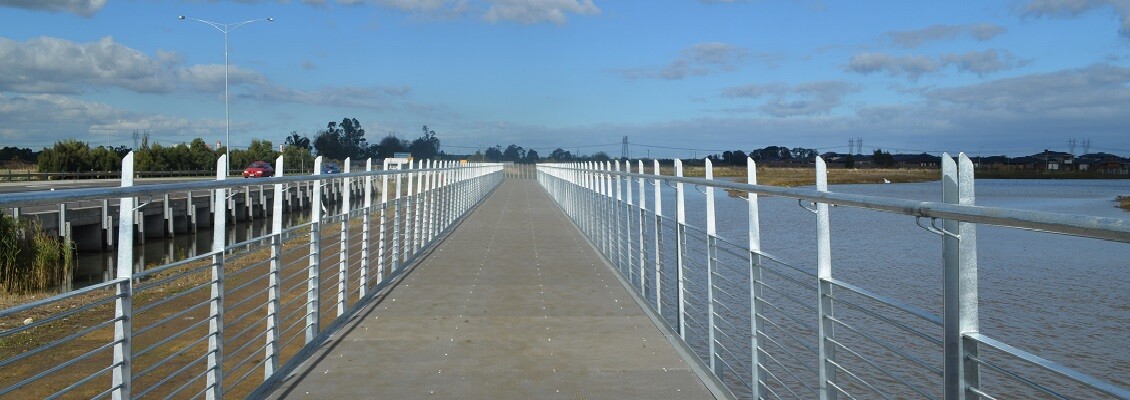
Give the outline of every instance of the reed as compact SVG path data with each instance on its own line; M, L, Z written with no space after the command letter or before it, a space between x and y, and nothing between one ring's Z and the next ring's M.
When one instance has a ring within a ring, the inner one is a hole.
M0 295L24 294L48 291L61 285L69 278L74 265L74 250L73 245L48 233L34 220L20 220L3 214L0 218Z
M1130 196L1117 196L1115 200L1117 202L1116 207L1121 208L1125 210L1130 211Z

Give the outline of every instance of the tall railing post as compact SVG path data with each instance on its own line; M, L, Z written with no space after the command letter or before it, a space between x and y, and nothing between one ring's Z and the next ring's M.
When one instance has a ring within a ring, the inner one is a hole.
M655 278L654 285L657 315L663 317L662 286L661 274L662 260L662 223L663 213L661 188L662 182L660 178L661 174L659 161L653 158L653 174L657 177L653 180L654 186L654 256L654 272Z
M309 343L313 341L319 330L320 300L321 241L322 213L322 180L318 179L321 174L322 156L317 156L314 161L313 172L315 179L312 186L310 219L311 225L307 290L307 309L306 316L305 343Z
M280 336L279 327L279 315L281 294L280 277L283 237L283 211L284 185L280 183L273 185L274 196L272 200L271 229L271 256L268 275L266 330L264 350L264 379L270 378L279 367L279 340ZM280 155L274 160L278 177L285 175L284 157Z
M223 392L223 373L222 366L223 362L224 292L224 277L226 257L225 251L226 245L226 213L215 213L213 225L213 232L211 276L211 298L210 302L207 368L207 379L206 399L211 400L222 398ZM222 155L217 162L217 173L215 178L219 181L226 180L229 169L227 155ZM217 207L223 206L221 202L228 197L227 189L216 189Z
M604 202L604 215L602 219L602 226L604 229L606 241L606 250L605 255L607 259L612 259L615 244L613 236L615 234L614 230L615 208L615 197L613 176L609 173L613 170L611 161L605 161L603 164L604 191L605 195Z
M623 199L623 188L621 176L617 174L611 183L613 187L614 198L610 198L612 223L615 227L615 238L614 243L615 263L625 277L630 283L631 270L625 268L625 264L623 258L623 230L622 223L623 214L621 210L621 206ZM618 173L621 171L620 160L618 159L614 161L614 171ZM609 228L611 233L612 227Z
M372 175L366 175L364 179L364 191L363 204L364 210L363 214L360 277L358 281L358 288L359 298L366 296L369 283L369 273L371 262L370 258L371 236L370 232L371 218L374 211L372 207L373 190L372 183ZM367 158L365 168L367 173L372 171L372 158Z
M418 253L421 247L423 217L425 212L424 205L424 184L426 173L420 172L416 174L416 185L413 214L413 239L412 254L414 255ZM426 168L424 159L417 162L417 169L421 170Z
M817 226L818 302L818 350L820 359L819 366L819 392L822 400L827 399L831 400L838 398L838 393L833 386L836 380L836 368L831 364L835 362L835 349L831 341L834 337L833 312L833 295L830 280L832 278L831 269L830 226L827 203L816 203ZM828 192L826 164L822 158L816 157L816 187L818 191Z
M637 248L639 264L640 286L641 295L646 299L646 270L645 249L644 236L646 209L645 179L641 177L637 179L638 191L637 239L638 244ZM637 174L645 174L643 160L637 160Z
M762 387L760 349L762 343L761 334L761 297L762 267L760 255L760 235L758 195L750 192L747 199L748 205L748 233L749 241L748 248L749 252L750 296L750 322L751 334L750 338L751 360L751 398L759 399L764 391ZM753 159L747 157L747 183L751 185L757 185L756 165Z
M979 366L973 359L977 357L978 349L975 341L965 339L966 334L979 332L978 309L978 278L975 224L944 219L943 227L944 333L944 392L946 400L958 400L967 398L968 388L979 388ZM942 172L943 202L951 204L975 205L973 166L966 154L960 153L957 164L947 153L942 155ZM981 398L975 394L970 394L969 398Z
M711 369L715 375L721 378L723 372L716 353L714 295L713 277L717 268L717 238L715 204L715 188L711 186L705 186L706 206L707 256L706 264L707 308L708 348ZM704 177L708 180L713 180L713 168L710 158L704 158Z
M395 176L395 189L393 189L393 217L391 247L392 254L390 258L392 262L390 266L393 271L399 269L403 261L401 257L403 253L402 248L402 234L403 229L400 222L404 220L403 216L404 212L401 204L403 201L403 182L402 178L404 174L398 172ZM395 169L400 170L400 165L397 163ZM390 165L386 161L386 171Z
M349 242L350 234L349 224L351 217L351 178L345 177L341 178L342 192L342 205L339 213L342 219L340 226L339 254L337 292L337 301L336 308L338 317L344 315L346 307L348 288ZM351 158L347 157L344 161L344 166L343 173L347 174L351 173Z
M112 375L112 399L117 400L132 399L132 378L133 356L132 350L133 294L132 278L133 274L134 197L128 196L120 198L118 215L119 221L117 252L116 291ZM131 150L122 160L121 188L134 186L134 154Z
M681 339L685 342L686 338L685 325L685 280L684 273L686 246L686 227L685 204L685 194L684 185L681 181L676 183L676 202L677 224L676 232L677 252L677 281L678 291L677 295L678 301L677 307L678 311L677 317L678 331ZM675 177L683 177L683 165L681 159L675 159Z
M635 204L634 199L633 187L631 178L624 177L624 186L626 190L625 197L626 202L623 203L622 211L624 228L624 233L622 241L625 245L623 251L626 268L630 271L629 275L638 271L633 268L633 242L634 237L632 231L633 223L633 209ZM624 170L627 174L632 172L630 160L625 160L624 165ZM644 290L642 282L639 288L641 295Z
M387 210L389 196L388 195L388 175L381 175L381 190L380 211L378 233L378 245L377 264L376 283L383 282L384 274L386 267L385 259L386 249L385 250L386 236ZM389 167L389 162L386 158L383 163L382 170L388 171Z

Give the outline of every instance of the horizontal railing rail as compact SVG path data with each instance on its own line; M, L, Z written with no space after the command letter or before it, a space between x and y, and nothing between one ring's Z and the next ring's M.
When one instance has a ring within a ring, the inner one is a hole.
M149 398L240 398L262 395L324 342L349 316L403 276L404 272L496 187L503 178L501 165L425 160L376 166L367 160L364 171L351 172L348 160L343 174L272 177L252 180L228 179L222 172L213 180L134 186L133 154L124 158L121 187L44 191L0 195L0 209L112 198L118 200L116 268L106 281L56 295L9 295L0 316L0 398ZM211 250L180 256L163 264L134 266L135 218L140 218L138 199L207 190L212 200ZM273 196L263 211L269 226L262 234L238 239L227 231L235 213L229 210L231 195L263 186L273 187ZM307 213L284 225L283 210L285 188L297 184L312 189ZM325 204L323 189L331 182L342 187L340 205ZM215 170L227 171L223 155ZM283 158L274 162L283 171ZM321 171L318 157L313 171Z
M994 226L1084 237L1122 243L1130 243L1130 219L1031 211L974 205L973 163L962 154L956 160L943 156L941 202L933 202L829 192L826 166L818 158L816 189L758 186L754 161L749 159L746 183L715 180L710 160L705 160L705 178L684 178L682 163L676 159L674 176L660 174L659 162L653 161L647 174L643 160L538 165L538 180L622 277L703 368L739 398L945 398L1130 398L1130 390L1117 383L1097 378L988 335L980 329L976 226ZM832 267L830 206L901 215L941 239L941 314L837 276ZM815 217L813 261L795 262L762 250L761 196L793 199ZM719 232L715 190L725 189L745 199L746 211L725 215L729 237ZM693 213L697 223L687 222Z

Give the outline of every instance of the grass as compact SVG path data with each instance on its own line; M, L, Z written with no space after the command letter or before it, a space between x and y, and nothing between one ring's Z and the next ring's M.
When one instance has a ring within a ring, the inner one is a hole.
M0 215L0 295L35 293L51 290L63 284L70 276L74 263L74 249L71 244L46 232L35 220L19 219L6 215Z

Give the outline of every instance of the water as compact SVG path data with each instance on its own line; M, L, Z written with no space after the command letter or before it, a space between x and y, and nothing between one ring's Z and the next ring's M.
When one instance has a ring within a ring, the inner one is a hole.
M1130 244L1119 243L982 225L978 229L980 332L1051 360L1124 387L1130 386L1130 344L1127 339L1130 328L1130 268ZM831 211L833 277L921 308L940 316L942 312L941 237L918 227L912 217L834 206ZM977 205L1122 218L1130 218L1130 214L1113 206L1115 196L1130 194L1130 180L981 180L976 183ZM814 274L816 264L815 215L799 206L796 199L761 197L761 243L764 251ZM939 182L916 184L834 185L829 189L835 192L940 202ZM719 190L717 204L719 235L739 244L746 242L746 201L726 196ZM688 187L688 223L704 227L703 195ZM666 215L674 215L674 190L666 190L664 197Z

